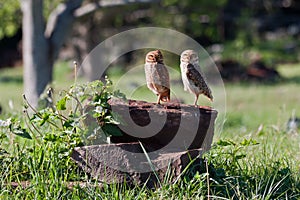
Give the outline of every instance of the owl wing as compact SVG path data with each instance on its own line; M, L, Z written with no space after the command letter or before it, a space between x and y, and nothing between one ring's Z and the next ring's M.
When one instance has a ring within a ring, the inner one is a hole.
M197 67L200 69L199 65L188 64L187 67L186 75L189 80L197 87L198 87L201 92L202 93L208 97L209 99L213 100L213 97L211 91L206 82L204 77L201 73L201 71L198 71L195 67L199 66Z
M156 76L158 80L154 81L156 82L160 85L167 88L170 88L170 86L169 73L165 65L163 64L158 63L156 69Z
M155 69L156 63L145 63L145 65L144 66L146 79L147 87L155 93L157 94L157 88L155 86L153 79L155 78L153 78L155 75L155 71L154 73Z
M157 86L157 90L158 89L161 96L161 100L163 101L167 101L167 103L170 99L170 86L169 73L166 67L163 63L158 63L156 69L156 75L158 76L154 76L159 80L155 80L155 83L157 83L156 88Z
M155 64L151 63L145 63L144 67L145 71L146 80L147 84L152 81L151 80L152 78L151 77L152 71L151 73L152 69L152 66Z
M169 74L167 68L163 65L165 64L155 63L145 63L145 68L146 80L148 88L157 94L160 93L168 92L170 88Z

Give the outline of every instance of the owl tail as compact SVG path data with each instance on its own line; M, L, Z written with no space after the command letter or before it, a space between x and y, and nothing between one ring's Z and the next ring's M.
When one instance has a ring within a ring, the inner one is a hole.
M213 97L210 91L203 94L208 97L210 100L211 101L213 102Z

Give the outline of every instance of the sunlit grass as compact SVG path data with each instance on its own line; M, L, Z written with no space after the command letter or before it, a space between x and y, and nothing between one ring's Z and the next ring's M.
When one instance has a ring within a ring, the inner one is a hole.
M260 124L270 124L284 126L293 112L300 113L300 95L298 95L299 85L297 81L300 76L300 65L294 64L280 66L278 69L284 80L280 82L272 84L246 83L225 83L226 99L226 119L222 135L230 135L230 132L240 132L240 134L245 134L258 128ZM155 102L157 97L146 87L144 71L142 67L138 68L134 68L125 72L113 73L116 70L109 70L109 76L113 82L115 88L126 94L127 98ZM10 111L12 105L14 110L20 110L22 106L22 95L23 91L22 76L22 67L8 69L1 69L0 74L0 104L6 112ZM55 65L53 87L57 93L63 89L67 89L70 85L74 83L74 71L72 61L68 62L61 62ZM183 91L183 87L178 70L170 69L171 85L171 100L188 104L192 104L194 100L194 96L186 91ZM213 106L206 97L201 96L199 100L199 104ZM79 81L83 81L81 78Z
M284 80L273 83L225 83L226 95L226 120L222 132L215 135L213 148L206 156L210 164L209 169L209 182L211 199L298 199L300 192L300 182L299 178L300 164L300 134L287 134L286 129L286 123L294 111L300 117L300 99L299 90L300 64L281 66L278 69ZM1 173L0 177L1 199L113 199L207 199L208 191L207 174L205 170L190 177L185 175L175 184L162 184L161 188L154 190L150 190L142 186L135 186L131 188L125 185L109 185L103 184L101 188L85 174L79 173L78 169L68 156L60 153L63 149L63 145L53 142L47 142L35 145L27 143L22 139L15 136L7 144L1 143L0 150ZM0 104L4 107L5 115L0 115L1 119L6 116L12 111L19 113L14 115L21 119L22 95L22 68L0 70ZM156 102L156 96L146 88L143 68L117 73L109 73L109 77L113 80L115 88L126 94L128 98ZM56 93L74 83L74 75L72 62L64 62L56 64L53 85ZM172 99L178 98L180 102L192 104L194 96L183 90L179 73L175 70L170 70L172 83ZM30 186L26 188L19 186L15 189L11 188L10 182L20 182L30 180ZM89 182L90 186L84 187L75 184L71 190L66 186L73 181ZM202 105L212 105L203 97L198 101ZM11 110L8 105L9 100L14 101L15 109ZM10 153L4 151L3 145L10 146ZM250 141L255 141L253 145L244 144ZM0 130L1 136L8 134Z
M0 69L0 104L5 112L16 111L21 110L23 103L22 104L23 84L23 67L15 67L13 68L8 68ZM74 83L74 71L72 61L68 62L59 62L55 65L53 79L54 79L52 84L56 91L59 91L63 89L68 89L69 86Z
M23 90L23 86L22 81L23 83L22 72L23 74L22 69L21 67L15 67L17 68L7 69L9 68L4 69L0 69L0 105L4 111L8 111L12 109L20 109L21 107L20 102L21 104L22 97L21 95Z

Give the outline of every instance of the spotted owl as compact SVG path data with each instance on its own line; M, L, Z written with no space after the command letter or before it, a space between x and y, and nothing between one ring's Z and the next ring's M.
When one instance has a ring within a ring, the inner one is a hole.
M167 102L171 101L170 100L170 87L169 74L167 69L163 62L163 58L162 54L160 50L156 50L150 52L146 54L144 69L145 67L145 74L146 78L147 86L152 92L158 96L157 103L160 104L160 101Z
M195 99L194 103L195 107L197 104L198 98L200 94L204 94L206 96L213 102L213 98L212 93L206 82L205 78L200 69L199 63L198 56L196 52L192 50L186 50L182 52L180 59L180 64L182 79L184 87L184 90L194 94L195 95Z

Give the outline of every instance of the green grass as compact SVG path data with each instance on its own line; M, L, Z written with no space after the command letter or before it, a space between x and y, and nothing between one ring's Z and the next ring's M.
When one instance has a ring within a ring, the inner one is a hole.
M22 100L23 88L23 67L15 67L13 68L8 68L0 69L0 104L6 112L19 111L22 109L23 104ZM69 62L59 62L55 65L53 79L54 79L52 85L57 93L62 90L67 89L74 83L74 77L73 64L70 60ZM80 78L76 80L79 82L84 81ZM9 107L13 104L13 108Z
M44 140L40 142L24 139L10 134L4 129L0 129L1 142L0 151L0 175L1 199L207 199L208 192L212 199L300 199L300 180L299 176L300 156L299 150L300 134L287 134L286 129L286 123L293 111L300 117L300 101L299 90L300 64L279 66L279 71L285 78L279 82L263 84L251 83L225 83L227 97L226 110L227 110L226 119L222 132L215 135L213 148L205 156L209 164L209 174L207 174L205 169L201 172L185 175L175 184L162 184L161 188L154 190L150 190L142 186L129 187L125 185L109 185L103 184L101 188L85 174L80 172L77 167L70 159L68 155L72 148L71 139L64 135L59 135L62 139L56 142L51 142ZM22 119L21 109L22 79L21 68L0 70L0 103L4 108L4 114L0 116L0 120L12 116ZM127 94L128 97L141 100L155 101L157 97L144 86L144 76L142 70L133 70L121 79L122 72L111 76L116 88ZM73 81L71 63L60 63L55 68L55 78L54 87L57 91L68 88ZM193 103L193 95L182 91L179 74L174 71L171 75L172 80L180 80L173 82L173 95L185 103ZM20 187L12 188L11 182L20 182L30 180L30 186L25 188ZM81 187L77 184L71 189L67 187L69 183L78 181L91 183L85 187ZM200 98L201 105L211 105L205 98ZM8 100L14 101L14 110L9 109ZM45 135L56 133L45 129ZM135 91L135 86L141 86ZM206 182L209 175L209 184Z
M23 83L22 72L22 68L18 67L19 68L7 69L1 69L0 76L0 104L3 108L3 110L17 109L21 109L20 104L22 97L21 95L23 90L22 81Z
M247 43L247 38L242 37L238 38L233 41L226 42L224 45L224 50L222 53L222 59L232 59L246 65L250 64L252 60L251 58L255 55L259 55L262 59L268 66L275 67L274 64L281 63L286 63L290 62L292 63L299 62L299 49L296 48L292 50L287 50L287 46L291 45L295 45L295 46L299 45L299 41L293 37L289 36L284 36L279 39L264 39L257 37L252 38L252 42Z

